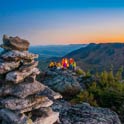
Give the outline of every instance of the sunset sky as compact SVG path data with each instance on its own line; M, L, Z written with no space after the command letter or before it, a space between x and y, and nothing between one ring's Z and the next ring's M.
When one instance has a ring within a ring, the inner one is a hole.
M103 42L124 42L124 0L0 0L0 40L2 43L2 34L6 34L10 36L19 36L26 39L30 41L32 45L37 45L60 44L74 44L83 43L98 42L96 43Z

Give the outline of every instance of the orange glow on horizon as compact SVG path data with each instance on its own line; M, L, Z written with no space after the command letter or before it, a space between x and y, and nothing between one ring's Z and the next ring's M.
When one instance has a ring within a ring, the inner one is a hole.
M84 43L124 43L124 36L122 37L117 36L119 37L106 37L106 36L99 38L97 35L96 38L89 38L89 40L87 39L81 39L83 40L79 39L81 40L78 39L76 42L71 40L72 41L67 43L71 43L74 44L77 43L81 43L79 44ZM95 37L95 36L94 35L94 37Z
M117 42L124 43L124 34L122 30L106 30L108 31L97 30L95 31L87 29L87 30L84 31L80 30L58 30L60 31L56 30L46 30L39 32L41 31L35 32L32 33L34 34L29 36L31 41L32 41L33 44L34 40L36 45L39 44L40 45L44 44L42 45L57 44L80 44L97 43L113 43Z
M114 37L110 36L112 37L106 36L97 36L99 35L95 36L96 35L93 36L89 35L89 37L85 37L81 36L83 37L79 36L81 37L75 36L74 36L68 40L67 39L65 43L71 44L75 44L80 43L78 44L85 43L118 43L116 42L120 43L124 43L124 35L122 36L112 36Z

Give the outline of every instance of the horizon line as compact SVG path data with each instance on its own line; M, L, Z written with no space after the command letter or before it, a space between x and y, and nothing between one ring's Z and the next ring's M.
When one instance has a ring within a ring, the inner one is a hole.
M124 40L123 42L119 42L115 41L117 42L97 42L83 43L77 43L63 44L42 44L32 45L32 44L29 46L56 46L60 45L60 46L73 45L82 45L95 44L124 44Z

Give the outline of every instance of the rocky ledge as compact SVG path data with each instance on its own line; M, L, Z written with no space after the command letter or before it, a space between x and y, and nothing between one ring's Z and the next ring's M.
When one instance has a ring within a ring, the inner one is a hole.
M95 107L90 106L88 103L84 103L75 105L72 105L67 102L63 100L60 100L53 103L52 107L54 111L59 111L60 115L60 124L121 124L120 120L119 119L117 114L109 109L105 108Z
M48 69L45 73L45 74L44 78L42 82L46 85L47 85L52 89L60 93L65 96L67 96L68 93L68 96L72 96L75 95L81 91L82 89L78 81L77 82L77 77L75 72L73 72L70 70L60 70L54 69L56 70L52 71Z

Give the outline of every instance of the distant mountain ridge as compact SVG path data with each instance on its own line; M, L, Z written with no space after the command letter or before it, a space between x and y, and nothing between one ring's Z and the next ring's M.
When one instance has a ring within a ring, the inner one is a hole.
M47 59L53 57L61 57L73 51L83 47L87 46L87 44L72 44L68 45L53 45L39 46L31 46L29 49L29 51L34 53L39 54L39 59Z
M96 44L92 43L90 44L86 47L85 48L81 48L70 53L65 56L66 57L71 58L69 57L73 57L77 62L79 66L85 70L98 71L100 71L105 69L109 70L112 65L116 71L120 66L124 66L124 43L104 43Z

